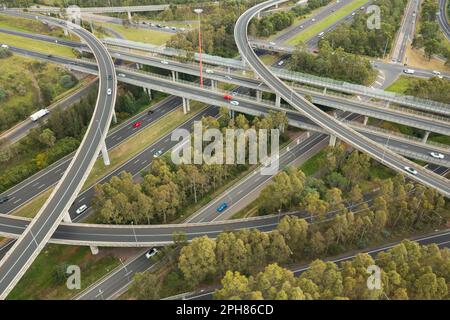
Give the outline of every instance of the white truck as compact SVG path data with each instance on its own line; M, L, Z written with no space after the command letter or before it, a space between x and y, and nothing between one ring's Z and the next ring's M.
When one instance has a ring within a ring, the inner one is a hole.
M34 122L48 114L49 114L49 110L47 109L42 109L38 111L30 116L30 119Z

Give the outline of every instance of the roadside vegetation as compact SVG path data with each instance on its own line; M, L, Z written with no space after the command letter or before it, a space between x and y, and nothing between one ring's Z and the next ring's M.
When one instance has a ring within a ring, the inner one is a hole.
M343 48L346 52L375 57L384 57L385 54L389 53L393 46L396 34L399 28L401 20L408 0L379 0L375 3L380 7L382 17L380 29L369 29L367 23L369 16L364 10L360 10L354 17L353 21L349 23L344 23L340 25L333 31L327 33L322 41L326 41L334 48Z
M0 192L4 191L65 156L78 148L93 112L97 96L97 89L93 88L90 92L77 103L70 108L65 110L57 109L50 114L47 121L41 127L30 130L29 134L18 142L11 145L4 142L0 143ZM120 85L119 94L116 105L118 119L122 120L140 111L150 103L148 97L141 88L125 85Z
M137 274L129 296L141 299L153 299L190 291L206 286L215 285L222 279L222 288L215 292L215 298L270 299L326 299L343 298L350 299L385 298L385 293L391 299L420 299L426 296L441 299L447 297L448 274L439 263L440 269L433 269L432 274L421 271L416 273L417 278L409 278L415 286L396 280L406 275L397 269L395 274L383 263L382 267L386 272L385 284L384 292L358 290L357 282L362 279L347 275L353 264L345 263L341 274L332 271L337 269L336 265L315 260L339 255L352 250L358 250L415 234L430 231L445 225L449 217L448 202L433 190L409 181L402 175L395 175L391 171L372 162L367 156L356 151L351 152L341 146L325 149L325 155L318 158L319 164L313 176L305 176L301 170L291 167L278 174L256 200L261 214L298 211L297 216L284 216L275 231L264 233L257 230L243 230L236 232L223 232L215 241L206 237L196 238L189 244L178 239L174 245L164 249L164 258L170 263L166 269ZM259 281L274 276L290 273L278 266L305 264L312 262L310 271L286 286L273 288L269 285L266 291L256 292ZM404 252L410 248L416 253L417 244L404 242L393 250L398 257L398 250ZM366 255L357 255L357 265L374 264ZM319 281L332 273L337 277L335 282L326 283ZM433 289L427 292L424 284L425 278L431 281ZM144 290L148 284L153 288L151 294ZM335 291L330 291L328 285L336 284ZM427 252L438 253L432 245ZM447 259L448 254L442 251L442 258ZM388 253L383 253L376 258L385 257ZM311 277L317 271L318 277ZM421 280L424 287L419 289ZM422 263L428 260L425 255ZM298 285L298 289L290 290Z
M75 86L78 81L72 74L62 67L32 59L7 54L8 51L0 50L0 68L2 71L0 75L0 131L7 130L15 124L25 119L34 112L51 104L56 97Z
M450 45L448 41L442 33L435 13L439 11L439 0L424 0L421 6L420 21L418 31L415 36L412 44L415 49L424 49L424 54L429 61L433 55L440 55L446 58L446 65L450 65Z
M249 165L245 164L227 165L203 165L185 164L177 166L164 157L158 159L154 159L148 171L143 173L141 183L134 183L132 177L129 173L123 173L118 177L113 177L110 182L95 186L95 197L93 201L95 210L100 213L97 222L113 224L147 224L166 223L176 220L185 213L187 207L193 206L247 169ZM246 129L253 127L258 129L287 128L287 117L282 113L273 113L263 118L254 118L252 124L242 115L238 115L235 119L231 119L226 110L222 109L220 120L210 117L202 118L203 128L215 128L224 132L227 128Z
M349 82L368 85L374 80L376 73L366 58L350 53L345 52L342 48L334 49L327 43L325 42L320 44L320 48L317 55L310 53L306 46L302 45L297 46L290 59L288 65L291 70L302 72Z

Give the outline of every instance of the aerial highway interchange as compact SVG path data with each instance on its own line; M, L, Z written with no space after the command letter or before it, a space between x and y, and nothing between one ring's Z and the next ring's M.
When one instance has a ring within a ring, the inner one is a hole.
M77 152L54 164L5 192L14 200L0 205L0 235L17 240L4 247L6 253L0 263L0 296L4 299L23 275L47 242L102 247L145 247L172 244L174 232L184 232L189 240L202 235L214 238L222 231L255 228L267 232L277 226L281 215L226 221L233 211L218 215L215 209L223 200L222 195L181 224L138 226L113 226L78 223L89 211L79 215L74 210L83 204L89 205L94 194L93 185L80 193L81 188L100 152L107 157L107 151L123 143L137 131L130 131L130 122L138 121L148 126L177 108L188 99L200 101L210 105L180 126L189 130L194 122L207 115L217 117L219 105L235 111L252 115L265 115L270 110L286 111L290 126L308 130L280 153L281 168L312 155L333 142L330 134L395 170L438 191L446 197L450 196L450 186L447 179L440 175L448 172L450 152L443 146L389 134L366 125L367 116L386 120L449 136L448 105L427 105L437 114L430 116L425 110L413 112L405 108L387 108L382 104L375 105L366 99L358 100L298 86L291 86L279 79L279 73L265 66L254 52L247 37L247 28L251 19L260 12L284 1L271 0L254 6L240 16L235 27L235 39L243 61L259 76L255 78L215 69L204 74L212 91L178 80L178 72L197 76L201 75L197 64L182 63L174 60L163 64L161 58L142 55L108 47L89 32L56 19L48 18L48 22L70 30L80 37L86 45L60 39L57 43L93 53L96 61L76 60L31 51L15 47L9 48L15 53L68 66L72 69L96 75L100 79L97 103L91 123ZM173 95L157 105L151 114L145 112L108 133L114 110L118 81ZM103 183L123 171L137 175L151 164L152 155L156 152L165 153L173 148L177 142L170 141L170 135L166 135L95 183ZM6 215L55 185L53 193L33 220ZM260 175L256 169L254 174L230 189L224 197L236 197L236 205L241 199L240 192L251 193L268 183L272 177ZM163 77L114 64L113 60L170 69L173 77ZM108 297L116 297L130 282L115 278L124 269L119 269L104 281L114 284ZM217 89L217 81L239 86L233 95L237 105L231 105L222 99L226 91ZM274 93L277 97L275 102L249 96L249 89ZM0 29L0 31L50 42L56 41L51 37L29 34ZM154 267L141 257L131 261L142 271ZM430 164L431 171L399 155L424 161ZM311 103L338 109L330 116ZM405 106L419 108L427 103L404 100ZM83 298L99 299L95 285ZM432 158L429 154L438 150L445 159ZM403 60L405 43L401 46L398 60ZM305 93L312 96L312 103L304 98ZM405 167L414 168L415 174L405 171ZM317 18L325 17L332 12L323 12ZM448 231L436 236L448 238ZM430 71L424 70L424 75L429 77ZM333 11L344 5L343 1ZM440 240L439 245L449 243Z

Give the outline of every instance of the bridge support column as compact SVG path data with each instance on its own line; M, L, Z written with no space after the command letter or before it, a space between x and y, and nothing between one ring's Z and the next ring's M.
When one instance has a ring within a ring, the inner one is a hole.
M217 91L218 85L218 84L217 80L211 80L211 89L215 91Z
M367 125L369 117L368 116L364 116L363 124L366 125Z
M110 165L110 161L108 153L106 146L106 145L104 142L101 150L102 154L102 155L104 162L105 166L109 166Z
M426 131L424 137L422 138L422 142L425 143L427 142L430 132L428 131Z
M141 67L139 63L136 63L136 69L139 70L141 69Z
M128 19L131 23L132 21L132 15L130 11L127 12L128 16Z
M90 246L90 248L92 255L97 255L99 252L99 250L97 246Z
M262 100L262 91L258 90L256 92L256 100L259 102L263 101Z
M230 118L234 119L235 115L235 111L231 109L229 109L229 114Z
M71 223L72 221L71 217L69 213L70 212L66 212L63 218L63 222L67 223Z
M326 94L327 93L327 89L328 88L324 87L323 92L323 94Z
M227 73L231 73L231 67L228 66L227 69Z
M64 35L67 36L69 35L68 31L65 27L63 30L64 30Z
M385 106L387 108L391 107L390 106L390 101L388 101Z
M151 99L152 101L152 93L150 88L144 88L144 89L148 95L150 101Z
M183 110L184 114L187 114L190 110L190 100L187 98L182 98L183 104Z
M113 116L112 120L113 118L113 123L116 124L117 122L117 118L115 110L113 110Z
M337 138L335 135L330 135L329 146L334 147L336 146Z
M173 81L177 81L179 78L179 73L176 71L172 71L171 70L172 74Z
M280 107L281 105L281 97L280 95L276 95L276 99L275 103L276 107Z

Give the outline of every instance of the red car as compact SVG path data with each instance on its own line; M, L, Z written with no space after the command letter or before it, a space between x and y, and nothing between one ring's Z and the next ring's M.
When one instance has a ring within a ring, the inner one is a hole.
M142 124L141 122L135 122L133 125L134 128L140 127Z
M225 95L224 98L225 100L229 101L233 99L234 98L230 95Z

